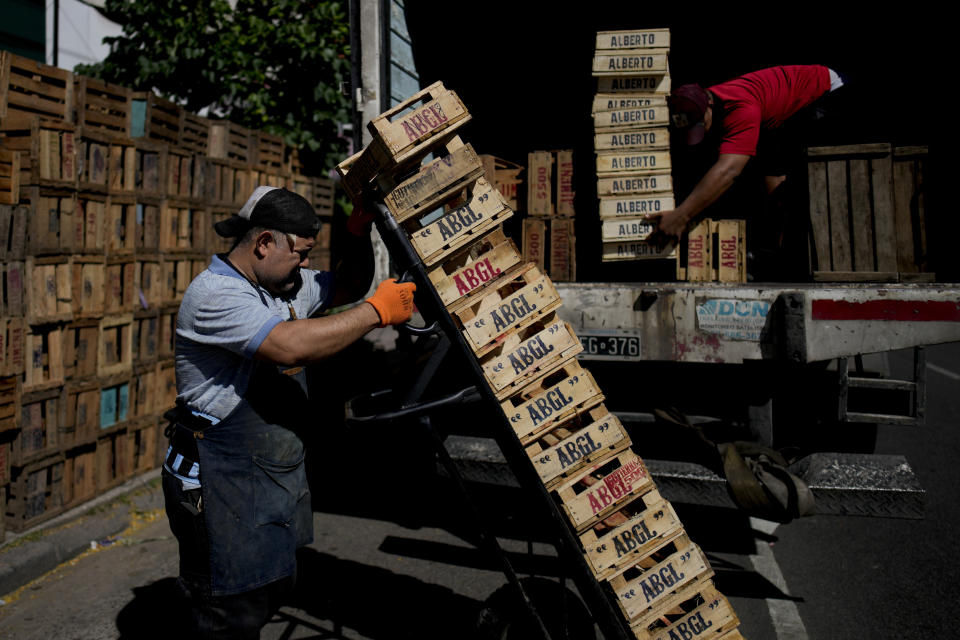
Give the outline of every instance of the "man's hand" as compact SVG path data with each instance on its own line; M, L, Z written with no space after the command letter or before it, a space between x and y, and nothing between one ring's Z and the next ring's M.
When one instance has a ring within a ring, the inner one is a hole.
M398 283L395 279L391 278L381 282L373 296L366 300L374 307L378 314L381 322L380 326L384 327L388 325L404 323L410 319L413 309L413 295L417 286L413 283Z
M675 244L679 242L679 237L686 229L688 221L686 217L681 211L674 209L667 212L647 214L643 218L655 223L657 227L654 232L650 235L648 241L660 250L671 244Z

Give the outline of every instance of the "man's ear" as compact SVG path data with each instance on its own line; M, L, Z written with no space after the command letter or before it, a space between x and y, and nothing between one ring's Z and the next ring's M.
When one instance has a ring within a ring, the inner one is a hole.
M264 258L268 249L269 244L275 240L269 231L264 230L257 235L254 241L254 253L259 258Z

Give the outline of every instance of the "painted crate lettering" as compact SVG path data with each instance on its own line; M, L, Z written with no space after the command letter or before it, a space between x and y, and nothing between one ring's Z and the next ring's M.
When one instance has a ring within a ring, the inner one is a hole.
M576 281L576 274L575 224L573 219L554 218L550 220L549 275L556 281Z
M65 379L78 381L92 378L97 375L97 362L99 335L99 321L91 319L72 323L66 327L64 341Z
M104 257L84 257L76 256L73 260L73 286L74 318L98 318L103 315L106 285L106 266Z
M66 409L66 416L62 432L63 436L63 443L65 447L72 447L93 441L100 429L100 409L101 391L99 383L95 382L68 384L65 390L67 404Z
M133 194L136 184L136 150L132 140L125 141L113 140L109 148L109 169L108 192L113 193L120 193Z
M652 629L634 628L634 632L638 640L673 640L677 638L695 638L707 640L711 638L717 638L737 627L739 620L728 600L714 589L705 589L696 600L703 603L688 611L685 606L681 608L682 613L670 611L663 615L672 622L667 626L658 626Z
M68 452L64 464L64 501L67 506L72 506L88 500L96 495L96 458L95 445Z
M609 94L599 94L595 95L591 112L595 114L601 112L636 109L644 107L657 106L664 106L667 104L665 95L660 95L652 93L644 94L620 94L613 93Z
M131 196L111 196L108 198L105 225L105 250L108 255L127 255L135 252L137 231L136 223L137 205Z
M709 563L700 549L685 536L681 536L650 556L640 559L610 580L610 584L626 617L632 620L642 616L661 611L664 605L671 602L671 596L693 582L711 577L713 573Z
M110 181L110 149L111 137L99 131L84 128L80 130L78 149L78 188L84 191L103 193L107 191Z
M670 49L670 30L665 28L658 29L636 30L597 31L595 50L600 51L612 50L616 51L623 50L655 48L660 49Z
M501 403L501 408L507 416L517 436L524 445L529 444L557 425L571 418L574 413L587 410L603 401L604 397L591 374L575 361L569 363L535 380Z
M65 398L61 389L54 388L43 391L25 392L21 399L21 411L20 430L12 444L12 465L22 466L57 451L60 446L60 432L65 419Z
M133 318L132 313L104 318L100 321L100 334L98 346L98 376L103 377L116 375L129 374L132 370L132 326Z
M668 543L684 534L683 526L670 503L662 498L657 490L652 490L639 500L634 501L609 518L603 527L598 526L587 530L580 537L588 562L598 579L606 579L616 574L619 567L623 567L639 558L647 557Z
M669 109L665 106L650 106L632 109L593 113L595 133L600 133L629 130L639 127L662 127L669 124Z
M0 374L7 376L18 376L25 371L25 324L23 319L18 317L4 318L0 317Z
M384 201L394 218L400 222L418 214L430 212L446 200L452 197L482 175L483 170L482 166L470 143L458 147L452 143L449 154L429 162L410 178L397 183L389 176L383 176L377 180L383 192L387 194Z
M686 265L687 281L712 281L712 220L704 219L688 232L687 238Z
M640 76L649 75L654 76L668 73L668 57L666 49L627 49L614 52L599 51L593 58L592 71L593 76Z
M509 332L498 346L483 357L480 362L484 374L494 391L497 398L501 400L513 394L535 377L546 374L559 367L582 350L582 346L569 324L556 319L555 314L551 314L525 328Z
M77 196L73 193L60 192L34 187L27 187L21 190L21 199L29 205L27 236L27 251L33 255L44 255L72 253L82 247L77 245L80 221L76 216Z
M626 150L645 150L668 149L670 140L669 129L656 127L648 127L619 131L609 131L596 133L594 139L595 150L599 153Z
M64 505L63 489L64 467L63 454L49 456L20 468L12 470L5 511L5 524L13 531L22 532L60 513Z
M466 201L447 210L442 216L420 228L411 229L418 221L413 220L404 225L410 233L411 243L426 265L431 266L436 264L497 226L513 215L512 211L508 208L499 193L489 185L486 180L480 178L467 190Z
M72 267L69 257L56 257L38 258L28 257L25 264L26 288L26 319L29 324L39 324L72 320L73 311L72 286Z
M107 211L107 200L105 196L82 193L77 195L77 210L75 216L77 235L75 241L75 245L78 251L84 253L103 253L105 248Z
M621 92L632 93L647 93L666 94L670 93L672 86L669 74L661 74L659 75L635 75L613 76L602 76L597 79L597 87L598 93L617 93Z
M557 215L571 217L575 216L574 201L575 193L573 187L573 150L561 150L556 152L556 181L555 207Z
M639 171L661 171L671 168L671 159L669 151L652 151L635 150L631 151L621 151L609 153L599 153L596 158L596 168L598 176L617 175L625 173L635 173Z
M630 439L619 420L601 405L585 414L577 414L571 419L558 425L529 446L526 451L542 481L549 490L553 488L588 464L598 463L630 447Z
M560 306L562 302L559 295L550 279L541 273L531 262L517 272L512 279L500 279L483 295L466 307L460 310L456 314L463 328L462 332L476 355L480 357L495 347L499 337L508 331L525 327Z
M10 262L3 266L3 272L5 288L3 292L4 296L3 303L4 312L11 317L23 317L25 314L25 299L26 293L24 288L26 275L25 272L25 264L22 262Z
M471 119L469 114L455 92L445 89L441 83L437 82L375 118L367 126L371 134L382 143L373 148L382 166L400 165L412 157L426 154L428 143L435 142L440 135L447 136Z
M25 336L25 376L23 386L24 393L31 391L63 385L64 379L64 366L63 343L64 329L57 325L28 326Z
M614 198L600 198L599 203L599 212L601 219L622 218L630 218L673 210L675 206L675 200L672 194L658 194L649 196L630 196Z
M0 378L0 434L19 428L19 402L21 394L19 376L13 375L8 375ZM3 472L3 464L0 462L0 486L7 481ZM0 345L1 351L4 345ZM4 322L1 318L0 323Z
M159 248L159 232L160 208L158 204L142 201L138 201L135 206L135 253L155 253Z
M133 358L135 364L151 363L156 361L158 355L160 319L158 313L154 311L146 311L135 314L132 334Z
M109 260L105 270L106 286L104 312L108 314L134 310L138 302L138 298L136 286L136 271L137 263L131 258Z
M430 271L428 275L442 301L452 313L468 304L489 287L500 277L521 263L521 256L513 241L505 236L500 226L451 256L440 265Z
M0 205L14 205L18 203L19 199L20 175L20 152L7 149L0 149Z
M547 232L546 223L544 220L532 218L524 218L522 221L522 245L523 259L534 263L543 271L546 267L546 254Z
M551 151L535 151L528 154L527 180L527 214L534 216L549 216L554 214L554 205L552 197L553 169L554 160Z
M0 204L0 261L22 260L26 253L27 233L27 221L30 215L29 208L25 206L13 206Z
M165 184L165 171L168 161L166 146L144 140L135 140L135 168L136 172L135 181L136 196L143 197L158 198L162 196Z
M615 242L646 241L656 230L656 223L643 218L623 218L602 220L601 231L602 242Z
M633 242L621 242L603 243L602 248L602 261L606 262L657 259L677 259L677 246L668 243L661 248L650 242L640 241Z
M78 126L97 129L114 136L127 137L130 133L130 109L132 98L132 91L125 87L80 75L75 75L74 100L76 109Z
M653 483L641 459L631 452L627 451L617 455L613 460L601 462L593 465L582 474L559 486L557 492L562 502L563 509L578 532L583 531L653 488Z
M606 196L641 195L661 193L672 193L673 189L672 176L668 173L642 173L644 174L626 175L615 177L606 177L598 179L598 196Z
M717 264L716 279L721 282L746 282L746 246L745 239L746 220L719 220L713 222L713 234L716 239L716 260Z

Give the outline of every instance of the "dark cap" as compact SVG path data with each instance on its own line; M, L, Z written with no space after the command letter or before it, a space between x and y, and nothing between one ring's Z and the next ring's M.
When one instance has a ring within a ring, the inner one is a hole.
M672 91L668 99L672 124L677 130L686 132L686 141L688 145L695 145L702 141L705 135L704 116L709 105L709 97L707 91L698 84L686 84L678 87Z
M296 193L277 187L260 186L256 188L237 214L214 225L216 232L223 237L239 237L255 226L293 234L306 238L315 237L319 232L321 223L314 209L306 199Z

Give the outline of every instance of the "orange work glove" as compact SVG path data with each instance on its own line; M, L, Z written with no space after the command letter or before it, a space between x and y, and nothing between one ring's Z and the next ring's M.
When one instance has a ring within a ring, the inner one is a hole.
M413 294L417 288L413 282L398 283L394 277L381 282L373 296L366 300L376 309L381 321L380 327L407 322L411 318L413 307Z

